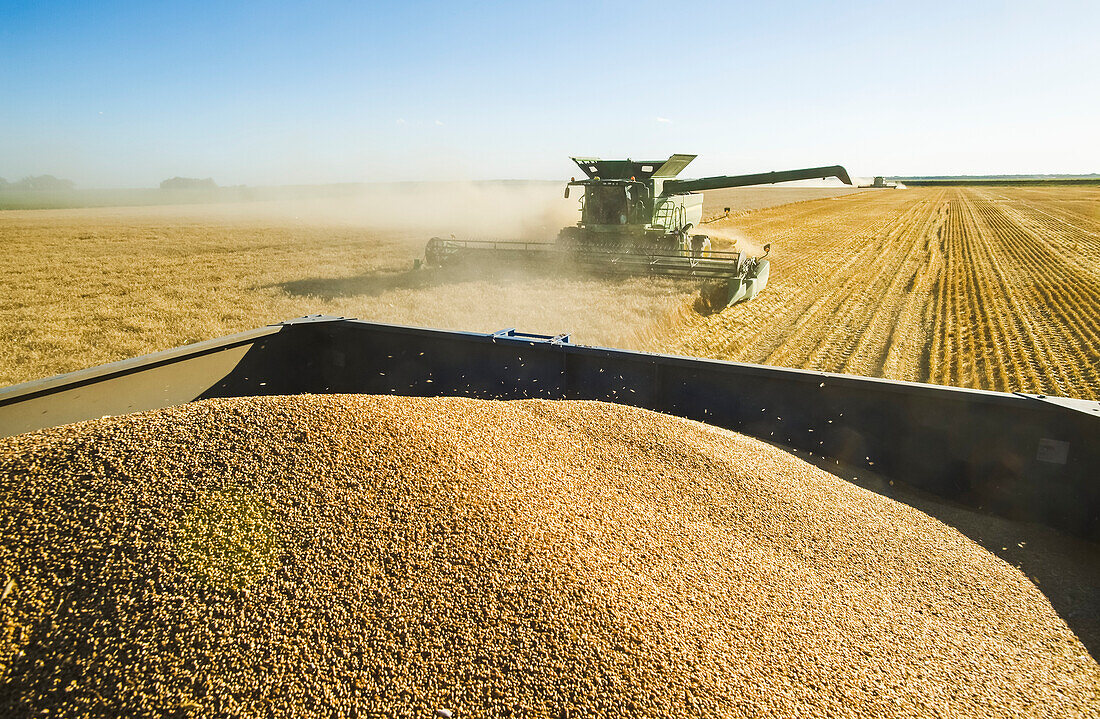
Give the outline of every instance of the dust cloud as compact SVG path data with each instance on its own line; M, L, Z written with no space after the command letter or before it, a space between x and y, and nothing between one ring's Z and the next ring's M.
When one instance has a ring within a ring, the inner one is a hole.
M698 231L711 237L713 248L717 250L737 250L753 256L761 256L765 254L762 242L758 242L737 229L730 227L716 227L712 225L703 225Z
M462 239L514 239L551 242L562 227L576 223L580 217L577 192L569 200L563 197L564 182L498 182L410 183L337 187L320 196L306 188L298 194L291 188L280 188L280 198L208 207L204 210L236 219L276 221L318 227L335 226L414 234L424 240L433 235L447 236L453 234Z

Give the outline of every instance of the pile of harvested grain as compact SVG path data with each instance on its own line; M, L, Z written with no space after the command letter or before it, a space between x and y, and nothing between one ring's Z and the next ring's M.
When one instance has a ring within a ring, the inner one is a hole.
M0 714L170 716L239 714L293 716L428 715L441 708L462 716L719 715L1007 715L1095 711L1100 669L1027 578L958 533L906 506L859 489L768 445L696 423L603 403L309 396L219 400L52 429L0 441L0 628Z

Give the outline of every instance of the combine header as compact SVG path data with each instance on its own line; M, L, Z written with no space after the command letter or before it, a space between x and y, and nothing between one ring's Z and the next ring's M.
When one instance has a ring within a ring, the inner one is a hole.
M572 187L583 187L580 222L561 230L556 242L491 241L431 238L424 253L428 265L441 266L474 260L568 263L600 272L675 275L699 278L710 281L706 296L712 306L721 307L755 297L766 285L769 273L768 244L763 257L753 257L736 250L714 250L709 236L694 232L701 225L703 197L699 191L833 177L852 184L844 167L832 166L735 176L720 176L689 180L675 179L696 155L676 154L664 161L606 160L571 157L588 179L571 178L564 191L567 198Z

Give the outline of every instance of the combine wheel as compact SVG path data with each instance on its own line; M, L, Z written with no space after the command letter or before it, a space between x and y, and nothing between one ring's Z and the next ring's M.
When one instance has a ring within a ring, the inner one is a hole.
M425 261L428 266L442 266L447 253L444 248L445 239L437 237L432 237L428 242L425 248Z
M691 240L691 257L698 258L709 257L711 253L711 241L708 235L692 235Z

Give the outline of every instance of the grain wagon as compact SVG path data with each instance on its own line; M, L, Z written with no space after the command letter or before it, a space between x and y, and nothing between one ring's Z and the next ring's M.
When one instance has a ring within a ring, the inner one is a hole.
M1100 402L1022 393L1003 393L577 345L567 335L543 336L509 329L489 334L413 328L325 316L312 316L0 390L0 437L73 422L164 407L212 397L347 393L511 399L526 398L603 400L645 408L735 430L821 460L871 469L881 476L952 501L1019 520L1036 522L1095 541L1100 533Z

